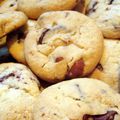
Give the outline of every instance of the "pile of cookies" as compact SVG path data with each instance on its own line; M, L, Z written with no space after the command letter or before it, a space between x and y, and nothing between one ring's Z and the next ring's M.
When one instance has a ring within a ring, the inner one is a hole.
M120 0L1 0L0 3L0 120L120 120L120 43Z

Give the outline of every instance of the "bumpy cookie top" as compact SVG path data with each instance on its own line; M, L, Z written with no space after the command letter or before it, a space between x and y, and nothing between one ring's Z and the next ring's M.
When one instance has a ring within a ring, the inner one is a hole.
M39 94L39 91L40 85L37 79L31 71L25 66L21 64L13 63L2 63L4 64L0 64L0 86L7 86L8 89L12 88L14 89L18 89L23 91L33 96L35 96Z
M119 120L120 118L120 95L116 92L111 89L108 85L100 81L93 79L86 78L82 78L80 79L75 79L68 81L62 82L55 85L49 87L44 90L43 91L40 95L35 106L34 111L34 120L81 120L87 120L91 119L98 120Z
M55 12L48 12L43 14L39 17L38 22L40 29L29 32L25 40L25 54L26 60L31 69L41 78L47 81L52 82L57 82L66 78L68 79L83 76L87 74L94 69L100 58L102 53L103 43L103 37L100 30L98 28L92 20L82 14L79 13L74 11L59 11Z

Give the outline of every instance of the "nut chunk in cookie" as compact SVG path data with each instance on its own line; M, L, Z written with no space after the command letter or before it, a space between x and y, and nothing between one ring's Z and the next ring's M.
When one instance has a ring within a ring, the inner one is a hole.
M103 37L100 30L98 28L91 19L78 12L72 11L58 11L56 12L48 12L43 14L39 17L38 22L40 29L34 30L29 32L25 40L24 46L25 50L25 57L28 64L32 70L37 76L46 81L51 82L57 82L66 79L81 77L86 75L93 70L99 61L102 53L103 45Z

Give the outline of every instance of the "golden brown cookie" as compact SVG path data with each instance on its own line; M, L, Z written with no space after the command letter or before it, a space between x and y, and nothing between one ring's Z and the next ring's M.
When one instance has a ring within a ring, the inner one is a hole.
M74 8L77 3L77 0L29 0L29 2L26 0L18 0L18 8L19 10L24 12L29 18L36 19L43 13L50 11L55 11L66 10L70 10Z
M8 11L10 12L1 13L0 16L0 38L4 36L10 32L14 30L15 30L23 25L27 22L27 18L25 14L21 12L15 11Z
M74 11L58 11L54 12L48 12L43 14L39 17L38 22L40 27L38 30L34 30L28 33L28 34L25 40L25 57L27 62L29 66L36 75L42 79L46 81L53 82L57 82L66 79L81 77L86 75L93 70L101 58L103 46L103 37L100 30L98 28L92 20L82 14L79 13Z

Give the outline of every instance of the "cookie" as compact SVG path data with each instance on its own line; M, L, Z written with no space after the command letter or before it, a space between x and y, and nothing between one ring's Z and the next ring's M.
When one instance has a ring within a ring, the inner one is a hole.
M0 109L0 120L33 120L32 112L34 103L36 100L36 99L40 93L39 86L40 88L40 84L37 79L29 69L25 66L21 64L11 63L2 63L4 64L0 64Z
M99 63L96 68L90 76L91 78L95 78L103 81L110 85L112 88L118 91L120 91L120 85L119 87L120 83L120 41L118 40L111 40L105 39L104 44L104 51L101 59Z
M87 78L83 78L79 79L74 79L69 81L65 81L49 87L43 90L37 100L33 110L34 114L34 120L119 120L120 118L120 95L109 87L108 85L103 82L100 81Z
M0 3L0 13L5 13L5 12L13 10L13 11L17 10L17 0L2 0Z
M37 1L39 0L29 0L29 4L28 1L24 0L18 0L18 8L19 10L24 12L29 18L36 19L43 13L50 11L55 11L66 10L70 10L74 8L77 3L77 0L51 0L53 1L49 0L43 0L45 1L41 0Z
M103 37L97 26L96 26L92 20L82 14L79 13L74 11L57 11L55 12L51 12L45 13L40 16L38 20L38 23L40 27L39 29L29 32L25 40L24 49L25 47L25 57L27 62L29 66L36 75L42 79L49 82L57 82L65 79L66 78L68 79L80 77L84 76L94 69L96 65L101 57L103 46Z
M21 63L26 64L26 61L24 55L24 40L28 32L32 29L34 29L37 24L36 21L30 20L28 20L27 24L19 29L9 34L7 38L7 43L8 49L10 53L17 61Z
M0 14L0 38L4 36L8 33L20 27L26 23L27 22L27 18L25 14L21 12L11 11L9 12L8 12Z
M94 19L97 24L102 31L104 36L104 37L114 39L120 38L120 1L118 0L99 0L101 1L95 0L91 0L89 6L88 5L87 15L93 19Z

